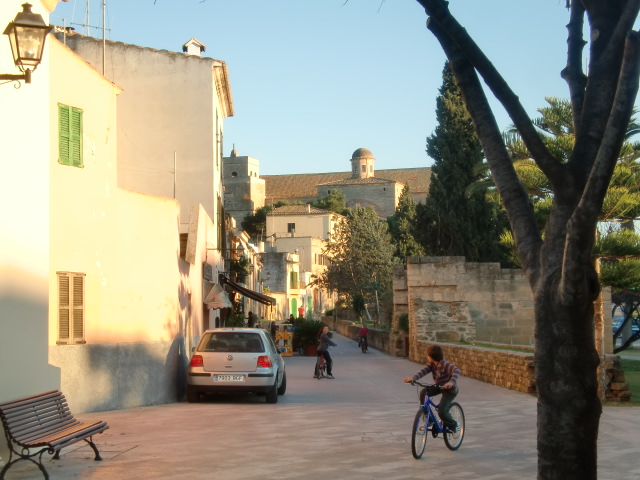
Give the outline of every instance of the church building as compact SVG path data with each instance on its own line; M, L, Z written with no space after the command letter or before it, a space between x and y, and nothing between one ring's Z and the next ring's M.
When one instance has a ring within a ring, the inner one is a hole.
M243 172L258 171L259 161L251 157L239 157L234 149L231 156L224 158L225 199L233 198L233 202L225 203L226 211L234 216L238 225L244 218L245 213L253 207L253 211L263 205L272 205L281 200L290 204L301 203L312 203L329 194L334 189L342 192L345 197L347 207L352 208L356 205L373 207L378 214L383 219L394 214L401 193L405 185L409 185L412 198L416 203L425 201L428 194L431 172L429 167L375 170L375 159L371 151L365 148L359 148L350 156L350 171L322 173L278 175L263 175L258 178L264 182L264 198L253 198L252 191L257 193L261 190L249 188L250 183L255 183L259 179ZM233 169L227 169L226 165L234 165ZM243 216L237 217L236 211ZM247 166L242 168L239 163ZM247 184L242 187L243 182Z

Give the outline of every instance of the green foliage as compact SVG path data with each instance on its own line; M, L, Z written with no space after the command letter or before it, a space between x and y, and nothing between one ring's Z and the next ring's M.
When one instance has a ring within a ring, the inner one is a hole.
M416 204L411 197L409 185L405 185L399 199L395 214L387 219L390 234L395 247L394 257L399 259L405 264L407 257L424 255L424 251L422 247L416 239Z
M627 140L623 145L600 213L600 220L604 222L626 222L640 215L640 145L630 142L628 139L639 131L638 123L632 119L627 130ZM602 284L622 289L640 288L639 261L623 257L640 256L640 237L631 229L610 228L600 232L593 253L604 258L601 264L600 280ZM553 202L552 190L548 180L532 159L516 129L512 128L504 134L505 142L514 161L514 167L523 186L529 194L540 229L544 232ZM562 161L567 161L574 150L575 139L572 110L569 100L547 97L548 106L538 109L541 116L533 121L548 149ZM503 245L515 248L515 243L510 233L504 233L501 239Z
M356 313L357 314L359 319L361 320L364 315L364 313L366 309L366 303L364 297L360 294L358 293L353 296L353 308Z
M256 210L253 214L247 215L241 223L242 228L251 238L255 239L265 235L266 229L266 216L274 209L270 206L265 206Z
M623 145L605 198L600 216L601 221L617 220L622 221L638 217L640 213L640 165L637 161L640 156L640 145L627 140ZM514 161L514 166L521 182L529 194L540 226L544 230L551 208L553 198L551 186L546 177L532 159L516 128L512 128L503 134L507 147ZM562 161L567 161L574 150L575 138L572 109L569 100L552 97L546 97L548 106L537 109L541 116L533 120L539 131L543 141L552 154ZM627 138L638 132L638 123L632 119L627 130Z
M241 227L254 241L265 237L266 231L266 219L273 209L288 204L285 202L280 201L271 206L266 206L259 208L252 214L246 216L241 223Z
M624 371L625 381L629 386L631 393L631 405L640 405L640 361L633 359L621 359L621 365ZM625 350L625 354L630 353Z
M636 289L640 288L640 259L636 258L624 258L626 259L612 260L613 259L602 260L600 268L600 280L603 285L607 285L617 289Z
M359 294L368 302L375 301L376 292L380 293L390 289L392 277L392 256L394 248L390 241L386 222L381 222L378 216L372 208L365 209L358 205L349 214L346 219L338 224L335 233L323 249L323 253L330 258L331 262L326 271L318 277L318 283L328 290L336 290L349 298L353 298Z
M506 262L506 253L497 240L507 224L505 215L501 214L495 204L487 200L487 188L475 184L481 177L483 154L479 140L447 61L443 71L443 82L437 99L436 116L438 123L434 133L427 139L427 153L434 160L429 195L424 205L420 203L415 210L419 229L419 241L428 255L449 256L463 256L472 261L491 261Z
M398 327L400 331L407 333L409 332L409 317L408 313L404 313L398 316Z
M621 257L632 256L640 256L640 238L633 230L625 229L614 230L610 229L607 234L601 235L594 248L594 253L602 257L611 256Z
M349 210L346 205L346 199L342 191L336 189L332 189L328 195L324 197L320 198L314 203L312 204L314 207L335 212L336 213L347 216Z
M232 260L230 263L230 271L235 279L239 283L244 283L251 270L250 269L251 266L248 258L243 255L239 260Z
M244 314L243 314L239 312L234 312L236 313L232 313L226 320L225 323L225 327L245 327L246 325Z
M308 345L319 345L319 334L323 326L322 322L315 320L308 319L296 323L294 328L293 345L296 348Z

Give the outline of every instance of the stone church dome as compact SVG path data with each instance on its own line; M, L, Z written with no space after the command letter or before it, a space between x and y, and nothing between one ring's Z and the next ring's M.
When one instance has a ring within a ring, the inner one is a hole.
M352 159L363 158L374 158L374 157L371 151L365 148L360 148L353 152Z

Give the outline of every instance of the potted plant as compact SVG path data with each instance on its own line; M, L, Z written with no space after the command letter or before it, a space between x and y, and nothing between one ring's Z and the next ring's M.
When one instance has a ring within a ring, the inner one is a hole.
M315 320L308 319L296 323L294 330L293 340L295 348L299 348L304 349L306 356L315 356L317 351L317 347L319 343L319 333L323 326L322 322Z

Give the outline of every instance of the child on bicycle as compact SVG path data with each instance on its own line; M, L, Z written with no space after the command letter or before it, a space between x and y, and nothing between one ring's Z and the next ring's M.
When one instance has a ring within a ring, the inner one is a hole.
M337 346L337 344L332 341L329 336L329 327L325 325L321 330L319 335L319 339L320 343L317 349L317 356L323 356L326 362L327 379L334 379L332 372L332 359L328 351L328 346ZM318 377L319 373L316 366L316 370L314 373L314 377Z
M437 345L431 345L427 348L428 364L411 377L405 377L403 381L406 384L424 377L427 373L432 373L434 383L441 387L442 398L438 408L444 426L455 432L459 432L460 426L451 416L449 412L451 404L458 393L457 381L460 374L460 369L444 359L442 348ZM423 394L420 398L424 398Z

